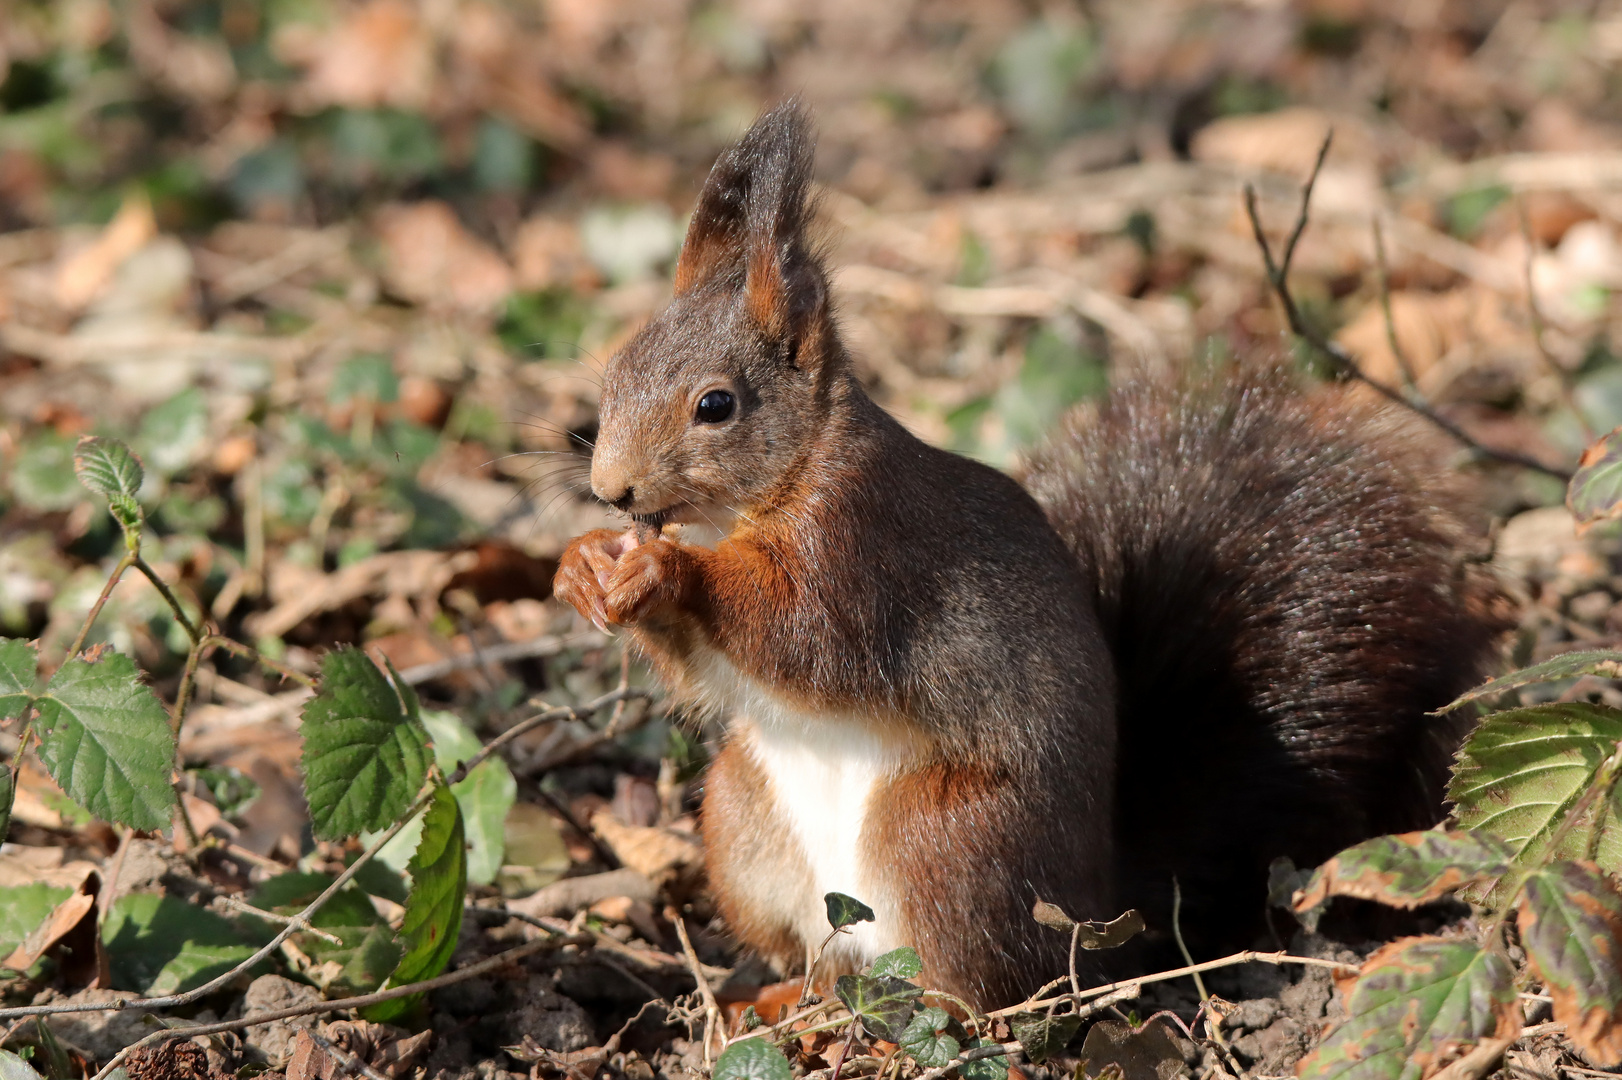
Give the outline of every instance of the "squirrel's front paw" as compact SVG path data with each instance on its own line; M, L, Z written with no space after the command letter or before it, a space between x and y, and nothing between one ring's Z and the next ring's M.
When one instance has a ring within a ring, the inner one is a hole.
M679 545L663 538L658 538L627 551L618 559L607 586L606 609L608 620L623 625L631 625L662 611L682 606L691 582L693 567L692 557Z
M606 630L609 617L606 601L609 585L618 562L625 552L635 547L636 541L632 534L609 529L599 529L585 534L573 540L563 554L553 583L554 595L572 606L602 630Z

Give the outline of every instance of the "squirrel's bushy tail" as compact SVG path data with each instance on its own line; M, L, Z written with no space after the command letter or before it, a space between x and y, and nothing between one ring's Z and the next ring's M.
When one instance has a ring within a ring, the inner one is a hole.
M1184 896L1183 925L1211 947L1241 944L1260 922L1267 863L1281 854L1312 866L1342 847L1372 835L1428 827L1440 819L1447 770L1461 733L1460 720L1427 715L1485 676L1508 620L1506 605L1486 569L1470 557L1468 538L1421 434L1407 418L1330 392L1303 396L1278 371L1227 372L1193 377L1176 387L1134 385L1075 415L1034 459L1024 479L1088 574L1115 661L1121 702L1116 846L1123 901L1143 907L1152 924L1167 927L1174 874Z

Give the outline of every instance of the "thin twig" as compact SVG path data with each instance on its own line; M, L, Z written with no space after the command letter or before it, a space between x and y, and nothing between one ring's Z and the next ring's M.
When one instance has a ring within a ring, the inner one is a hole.
M1006 1043L978 1047L964 1052L947 1064L921 1074L916 1080L938 1080L947 1073L968 1063L993 1057L1007 1056L1022 1051L1022 1046L1017 1040Z
M1102 985L1082 991L1079 997L1085 999L1113 993L1119 990L1188 976L1197 972L1204 972L1247 963L1257 962L1275 965L1296 964L1336 969L1354 973L1361 969L1358 965L1320 958L1295 956L1280 952L1265 952L1248 950L1225 957L1179 968ZM1053 998L1034 997L1024 1002L988 1013L989 1018L1005 1017L1046 1007L1057 1001L1073 1000L1069 994Z
M598 711L607 705L634 697L638 698L650 696L650 691L641 688L633 689L621 687L577 707L560 706L548 709L522 721L498 735L458 767L447 781L453 785L459 782L481 763L504 746L543 723L563 719L579 720ZM604 742L613 736L605 736Z
M90 610L67 654L66 659L71 660L79 654L91 628L98 618L111 593L119 582L124 572L134 565L138 557L134 552L127 552L115 566L97 599Z
M319 1047L334 1058L345 1071L358 1073L370 1080L389 1080L371 1066L318 1033L314 1028L303 1028L303 1032Z
M296 916L282 915L253 906L233 895L223 895L218 898L220 902L236 911L248 914L270 922L293 926L295 930L311 934L335 945L343 945L343 940L330 932L317 927Z
M706 1022L703 1049L704 1066L707 1072L711 1064L711 1047L715 1026L721 1019L721 1010L704 974L702 965L692 945L683 919L675 907L666 907L664 915L675 927L685 956L705 1004Z
M1568 470L1545 464L1528 456L1483 445L1454 423L1439 415L1429 406L1365 374L1355 359L1340 345L1327 339L1307 323L1288 288L1288 274L1295 247L1308 221L1310 198L1330 142L1330 136L1326 136L1313 170L1304 187L1301 205L1294 227L1284 249L1282 261L1276 261L1260 220L1255 186L1247 183L1244 189L1245 204L1255 239L1262 254L1269 282L1283 309L1291 332L1329 359L1343 375L1363 383L1394 403L1418 414L1480 457L1533 470L1569 482L1572 473Z
M1372 219L1372 227L1379 295L1389 346L1403 378L1406 390L1412 395L1418 395L1417 377L1410 359L1398 338L1391 296L1389 268L1381 218L1377 215Z
M466 967L433 978L356 997L308 1003L279 1010L208 1024L160 1030L119 1051L92 1080L104 1080L136 1050L173 1038L189 1038L246 1028L311 1014L357 1009L450 986L509 965L530 955L557 947L557 940L545 939L521 945ZM149 1005L158 998L136 1004Z
M134 555L134 565L153 585L160 593L176 619L183 627L195 646L204 640L204 631L201 625L193 623L168 584L144 559L137 551Z
M128 1007L148 1012L177 1008L199 1000L225 986L272 954L297 930L297 922L290 922L259 950L227 972L192 990L162 997L133 1000L119 999L107 1002L78 1002L0 1009L0 1021L22 1016L98 1011L121 1011ZM306 923L345 886L349 883L366 863L424 809L432 798L435 787L429 786L401 818L366 849L318 896L296 916L296 920Z
M312 690L316 688L317 680L265 655L258 650L229 638L217 635L208 638L208 645L221 648L242 658L261 665L274 672L286 680L294 681Z

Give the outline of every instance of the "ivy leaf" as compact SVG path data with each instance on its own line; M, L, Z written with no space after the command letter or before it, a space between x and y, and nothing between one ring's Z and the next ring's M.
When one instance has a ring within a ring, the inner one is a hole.
M869 906L854 898L841 893L831 892L824 894L828 920L833 929L839 930L858 922L871 922L875 920L875 913Z
M1500 877L1508 870L1513 853L1501 840L1482 832L1429 830L1374 838L1340 852L1314 872L1305 886L1294 894L1291 905L1310 931L1314 931L1321 908L1331 897L1344 896L1373 900L1398 908L1413 908L1439 899L1467 885Z
M1622 1063L1622 895L1592 862L1564 862L1538 869L1527 878L1517 921L1523 946L1553 1000L1554 1020L1564 1024L1568 1035L1591 1061L1607 1069Z
M458 802L447 787L437 786L423 818L422 837L409 867L413 882L400 932L406 950L387 984L397 986L432 978L444 970L454 952L460 928L467 881L467 864L463 821ZM414 1011L422 995L375 1004L362 1010L364 1017L375 1022L388 1022Z
M1512 710L1488 716L1461 748L1448 791L1460 826L1496 836L1515 848L1517 865L1530 865L1544 860L1582 857L1593 838L1597 863L1611 873L1622 869L1622 795L1617 790L1584 821L1575 823L1558 851L1547 850L1551 838L1622 738L1622 711L1584 703L1563 703Z
M859 975L844 975L837 978L835 990L838 997L862 1023L868 1033L886 1041L898 1043L901 1035L917 1008L922 989L901 979L890 977L877 978Z
M920 1010L903 1031L899 1043L900 1047L914 1058L920 1067L930 1069L943 1067L957 1057L961 1049L960 1040L952 1033L954 1029L961 1031L960 1025L941 1007L930 1007Z
M0 723L23 715L32 700L37 664L37 646L24 640L0 638Z
M341 839L366 830L383 829L397 821L421 789L427 775L429 753L415 693L402 682L397 690L362 651L346 646L323 658L320 692L303 709L304 763L307 796L315 835L325 839Z
M873 977L878 978L886 976L903 979L908 979L918 976L923 970L922 962L915 949L908 946L903 946L880 955L873 961L869 973Z
M69 797L99 819L146 831L158 831L170 825L175 799L171 784L176 747L167 711L140 678L133 662L121 653L106 651L64 662L35 703L38 710L39 756L51 775Z
M1301 1080L1419 1080L1434 1073L1484 1040L1511 1039L1523 1026L1511 964L1502 956L1468 939L1402 938L1370 955L1345 999L1346 1017L1296 1069Z
M1007 1080L1009 1073L1008 1061L1006 1055L999 1054L967 1062L960 1066L957 1071L961 1080ZM976 1042L974 1049L1000 1045L995 1040L983 1038Z
M1596 441L1586 449L1568 486L1566 504L1577 520L1580 531L1598 522L1622 516L1622 428L1618 428Z
M725 1050L716 1061L711 1080L792 1080L792 1071L783 1053L767 1038L750 1038L734 1043Z
M1019 1041L1027 1057L1034 1064L1040 1064L1049 1058L1062 1052L1080 1028L1081 1018L1073 1014L1055 1017L1042 1013L1023 1013L1011 1018L1010 1023L1014 1037Z
M153 996L182 992L216 978L248 958L256 950L226 917L171 896L148 893L134 893L119 897L109 910L102 932L115 989L137 991Z
M1437 712L1447 712L1469 703L1529 685L1595 674L1607 678L1622 678L1622 651L1592 650L1566 653L1537 664L1500 676L1462 695Z

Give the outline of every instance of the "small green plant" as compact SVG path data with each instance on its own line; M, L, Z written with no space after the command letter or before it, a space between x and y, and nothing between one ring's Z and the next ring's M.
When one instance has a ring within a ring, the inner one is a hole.
M1409 938L1390 943L1372 955L1345 991L1346 1017L1298 1067L1303 1080L1420 1080L1454 1064L1462 1075L1483 1075L1523 1030L1520 989L1541 983L1558 1023L1588 1060L1610 1068L1622 1063L1622 895L1614 876L1622 872L1622 711L1604 704L1564 701L1488 712L1460 749L1448 794L1455 824L1448 828L1372 839L1342 852L1318 869L1292 897L1291 907L1311 929L1329 898L1348 895L1407 909L1452 896L1474 903L1480 932ZM1622 490L1615 482L1622 432L1611 432L1588 450L1568 489L1568 504L1583 526L1622 515ZM1486 703L1527 685L1594 676L1622 676L1622 652L1590 651L1566 654L1494 679L1450 704L1448 710Z
M137 495L145 479L142 460L118 440L86 436L76 446L72 465L82 486L105 498L124 539L123 551L62 662L46 677L37 643L0 638L0 721L19 730L18 748L0 774L0 838L8 827L23 758L31 750L69 799L94 817L132 831L186 830L193 850L201 843L178 796L186 775L176 753L199 662L218 649L237 654L315 691L303 711L305 792L316 837L337 842L364 835L370 843L339 875L287 873L271 880L253 897L253 917L229 918L170 897L134 895L117 898L100 928L115 982L150 994L149 1009L182 1006L261 966L291 935L300 934L301 949L328 970L328 980L362 992L401 987L433 978L446 968L456 944L470 872L488 882L500 865L500 825L516 794L507 766L450 714L422 713L416 693L391 668L385 673L357 648L341 648L324 658L320 680L309 678L216 631L183 602L141 554L145 516ZM149 578L190 641L173 706L165 707L131 658L100 644L86 649L85 642L113 591L131 568ZM67 888L32 897L28 888L0 890L1 929L12 948L73 896ZM418 830L409 864L410 889L372 859L408 827ZM363 1011L370 1020L398 1020L416 1009L420 993L380 1000ZM404 901L404 920L397 935L382 924L365 891ZM166 948L155 951L142 943L160 939Z

